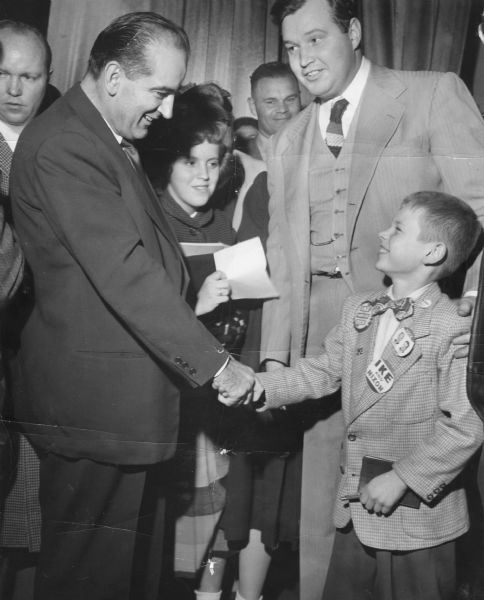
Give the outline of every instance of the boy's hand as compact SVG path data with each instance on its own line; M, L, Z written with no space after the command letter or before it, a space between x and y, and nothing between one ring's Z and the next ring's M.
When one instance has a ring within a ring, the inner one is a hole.
M393 470L373 478L362 490L360 496L360 503L370 512L386 515L390 512L407 490L407 486L397 474Z
M255 383L253 393L252 402L252 406L256 411L263 410L265 404L265 400L260 398L265 391L265 390L262 384L258 378L256 372Z
M228 301L230 296L231 291L229 282L225 274L220 271L216 271L206 277L206 278L197 295L198 299L195 308L195 314L198 316L211 312L220 304Z

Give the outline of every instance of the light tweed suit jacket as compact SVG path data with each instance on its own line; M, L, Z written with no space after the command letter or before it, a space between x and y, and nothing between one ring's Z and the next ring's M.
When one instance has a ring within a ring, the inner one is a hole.
M439 289L437 284L432 284L416 302L414 314L401 323L415 335L415 345L409 355L400 358L389 341L382 356L395 376L392 388L383 394L373 391L366 380L365 373L372 359L379 316L375 317L367 330L359 331L354 327L354 316L361 301L376 299L379 294L350 296L345 303L341 322L326 337L323 354L316 358L300 359L294 367L259 375L266 390L266 407L271 408L327 395L342 387L342 402L346 430L342 446L341 476L335 509L335 525L341 528L352 520L357 536L364 545L380 549L404 551L434 546L458 537L468 529L468 517L465 492L454 480L483 441L482 424L469 403L465 389L466 362L454 358L453 337L470 326L468 320L458 316L453 303ZM365 454L394 461L394 469L406 484L422 498L420 509L399 506L387 517L381 517L367 512L359 502L344 503L339 497L357 492L362 459Z
M382 275L374 267L378 249L378 232L388 227L402 200L408 194L423 190L443 191L457 196L468 202L484 224L484 124L473 98L462 81L454 73L412 72L391 70L372 64L369 77L358 110L342 149L339 160L349 167L345 234L346 248L338 262L349 294L377 289L382 286ZM311 286L310 263L310 194L318 196L319 188L310 185L310 159L314 136L318 131L318 104L313 103L290 121L273 139L272 154L268 159L269 207L270 218L267 255L273 281L279 293L279 298L265 302L262 329L262 358L272 358L288 364L305 355ZM477 289L478 268L467 279L466 289Z

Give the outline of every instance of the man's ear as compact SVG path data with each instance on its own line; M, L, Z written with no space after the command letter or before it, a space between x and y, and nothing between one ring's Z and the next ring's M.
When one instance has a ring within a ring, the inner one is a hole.
M348 36L352 44L353 50L358 49L361 43L362 34L361 25L360 21L356 18L352 18L349 25L348 30Z
M257 115L256 108L255 110L255 105L254 101L252 97L248 97L247 100L250 111L252 115L256 118L258 118Z
M120 64L116 61L111 61L107 63L104 69L104 79L105 85L107 92L110 96L115 96L118 92L121 81L121 77L123 73L123 70Z
M447 256L447 249L446 245L442 242L437 242L429 244L428 250L425 255L424 260L424 264L428 266L437 266L443 263Z

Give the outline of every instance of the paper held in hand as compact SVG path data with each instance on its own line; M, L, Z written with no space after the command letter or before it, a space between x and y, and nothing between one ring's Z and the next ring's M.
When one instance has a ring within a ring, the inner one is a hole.
M278 294L267 273L266 268L267 263L264 251L259 236L217 251L214 255L216 269L224 272L231 284L231 299L253 299L276 298Z

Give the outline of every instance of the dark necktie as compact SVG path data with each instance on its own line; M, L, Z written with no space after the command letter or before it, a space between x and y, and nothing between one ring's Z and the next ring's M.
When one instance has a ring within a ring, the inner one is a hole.
M388 295L384 295L373 302L372 316L381 314L390 309L392 310L396 319L400 321L413 315L414 307L414 302L411 298L407 297L396 300L392 300Z
M335 157L338 157L344 140L342 125L342 116L349 103L346 99L343 98L334 103L331 110L330 118L326 132L326 144Z
M138 151L133 144L123 138L121 142L121 147L139 178L143 184L146 189L148 190L149 194L156 198L156 194L143 168L140 157ZM158 200L154 203L158 204Z
M125 153L136 172L144 179L145 175L142 167L140 157L138 152L136 148L129 142L123 138L121 142L121 147Z

